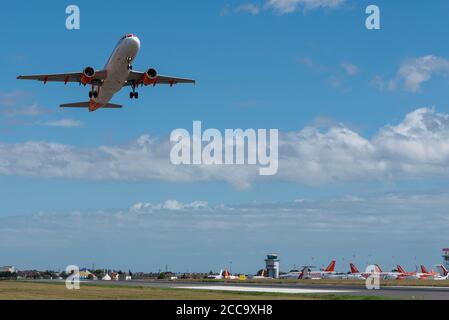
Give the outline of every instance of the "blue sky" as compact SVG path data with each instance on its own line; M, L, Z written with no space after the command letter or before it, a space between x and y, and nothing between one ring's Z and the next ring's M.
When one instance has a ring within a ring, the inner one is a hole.
M0 47L2 74L0 78L0 189L2 196L0 207L0 264L14 264L20 267L45 267L94 264L154 270L168 263L179 271L219 269L231 260L246 273L258 269L265 253L278 251L287 269L294 264L308 263L313 255L319 265L333 258L357 260L363 266L371 256L390 267L393 255L411 268L417 259L428 264L439 262L439 251L444 245L444 196L448 190L449 84L448 1L365 1L346 0L324 1L314 8L315 1L289 0L245 1L138 1L127 7L120 1L75 1L81 11L81 30L69 32L65 27L65 9L71 2L7 3L0 14L0 29L7 44ZM200 168L180 170L167 167L168 137L173 128L191 129L193 120L201 120L206 128L277 128L281 131L280 168L278 176L261 179L249 168L207 170ZM125 105L123 110L101 110L92 114L82 110L58 110L58 104L87 100L87 88L72 85L20 82L15 79L18 74L76 72L88 66L102 68L119 38L126 33L138 34L143 47L133 67L141 71L154 66L162 74L197 78L197 86L141 88L139 100L129 100L127 89L116 95L112 102ZM365 6L374 3L380 7L382 30L369 32L365 27ZM63 232L55 230L74 213L93 228L82 229L75 225ZM109 213L111 226L103 233L99 233L99 211ZM410 212L410 217L395 231L387 223ZM169 239L164 238L165 217L172 222ZM94 243L102 254L86 253L85 246ZM260 216L245 216L246 207L257 208ZM135 227L122 227L120 214L130 214L126 221ZM133 204L149 204L139 215L132 208ZM221 236L195 231L206 225ZM360 235L355 228L363 229L373 227L371 235ZM239 218L244 225L257 221L255 229L239 227ZM276 233L271 236L269 225L277 219ZM299 222L306 225L296 233L291 226ZM62 254L53 252L53 243L61 245ZM309 204L307 209L295 207L299 200ZM36 253L36 260L23 257L22 253ZM148 223L147 214L156 214L154 224ZM221 208L234 207L239 216ZM113 248L126 253L108 254ZM335 222L320 229L325 220ZM283 217L285 209L294 216ZM390 199L401 199L399 206ZM198 226L198 216L205 221Z

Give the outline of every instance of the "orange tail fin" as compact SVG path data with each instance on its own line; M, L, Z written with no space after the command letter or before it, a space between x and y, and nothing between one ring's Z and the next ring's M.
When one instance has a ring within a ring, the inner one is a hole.
M352 274L356 274L360 273L356 266L352 263L350 263L350 270Z
M327 272L334 272L335 270L336 262L334 259L325 270Z

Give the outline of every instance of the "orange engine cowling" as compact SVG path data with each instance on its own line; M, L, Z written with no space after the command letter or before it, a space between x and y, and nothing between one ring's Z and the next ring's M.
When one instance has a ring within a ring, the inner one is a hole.
M145 85L155 84L157 81L157 76L158 74L156 70L151 68L149 70L144 73L144 77L143 82Z
M81 75L80 81L83 85L90 84L94 78L95 74L95 70L91 67L86 67Z

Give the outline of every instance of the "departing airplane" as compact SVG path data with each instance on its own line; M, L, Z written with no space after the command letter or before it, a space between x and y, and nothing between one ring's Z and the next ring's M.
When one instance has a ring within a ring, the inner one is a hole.
M127 86L131 87L130 98L138 99L139 96L136 90L139 86L144 86L160 84L167 84L171 86L180 83L195 83L195 80L190 79L159 75L155 69L151 68L144 72L133 71L132 63L136 57L140 49L140 40L136 35L128 34L121 38L105 66L103 70L96 70L91 67L86 67L82 72L55 74L29 75L16 77L17 79L42 81L45 85L48 82L64 82L64 84L71 82L79 83L85 86L90 84L91 88L89 95L90 100L87 102L63 104L59 107L72 108L88 108L91 112L101 108L120 108L123 106L109 103L115 93Z

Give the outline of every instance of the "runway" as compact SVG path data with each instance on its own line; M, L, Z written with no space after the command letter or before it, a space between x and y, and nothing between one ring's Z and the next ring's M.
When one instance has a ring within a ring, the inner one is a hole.
M217 285L211 285L207 286L193 286L179 287L180 289L199 290L225 291L240 292L246 292L269 293L297 294L335 294L348 293L351 291L332 290L310 289L288 288L275 288L261 287L241 286L237 285L233 286Z
M369 290L361 285L336 285L294 284L279 284L255 283L233 282L216 282L216 283L179 280L171 281L164 281L160 280L146 281L133 280L131 281L86 281L81 283L91 283L97 285L112 285L135 286L154 288L171 288L195 290L234 291L278 293L295 294L332 295L367 296L375 296L396 299L436 300L449 300L449 287L420 287L398 286L387 286L383 287L379 290Z

